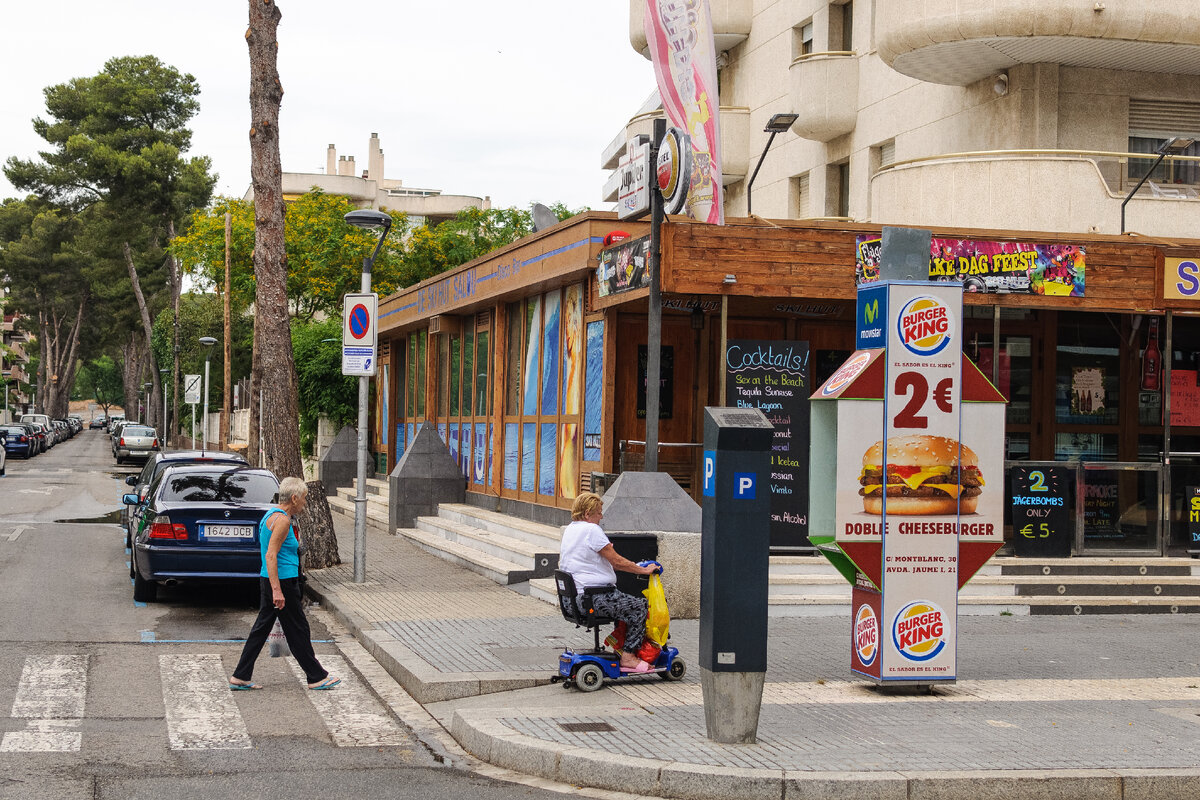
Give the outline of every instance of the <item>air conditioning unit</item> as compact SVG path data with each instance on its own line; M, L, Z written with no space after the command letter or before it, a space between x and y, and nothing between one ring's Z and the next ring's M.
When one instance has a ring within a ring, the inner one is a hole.
M459 334L461 327L461 320L458 316L452 315L437 315L430 318L429 323L429 334Z

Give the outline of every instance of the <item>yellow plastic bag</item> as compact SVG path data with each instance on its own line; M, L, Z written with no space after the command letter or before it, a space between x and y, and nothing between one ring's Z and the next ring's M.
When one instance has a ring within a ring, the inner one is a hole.
M648 614L646 624L646 636L660 647L665 646L668 637L670 617L660 576L652 573L649 577L649 587L642 592L648 601Z

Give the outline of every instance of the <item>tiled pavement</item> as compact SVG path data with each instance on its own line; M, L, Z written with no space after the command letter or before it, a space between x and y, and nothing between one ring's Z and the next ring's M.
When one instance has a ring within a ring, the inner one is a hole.
M672 637L692 670L683 682L669 684L655 679L617 683L590 696L546 684L563 645L580 646L590 639L547 606L424 553L403 540L368 529L367 584L351 583L352 524L336 519L344 564L311 576L327 608L345 619L394 676L473 754L501 766L566 782L658 796L705 797L1060 797L1167 798L1200 796L1200 620L1191 615L1122 617L1001 617L960 619L959 684L922 695L892 695L848 678L848 620L771 619L768 672L757 745L719 745L707 739L696 658L697 622L676 621ZM605 723L606 730L584 733L568 730L570 722Z

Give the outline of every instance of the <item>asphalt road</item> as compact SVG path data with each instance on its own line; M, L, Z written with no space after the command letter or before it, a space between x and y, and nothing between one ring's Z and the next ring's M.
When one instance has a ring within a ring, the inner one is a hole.
M186 798L462 798L558 797L552 792L490 780L440 764L349 665L335 641L346 636L310 615L319 658L346 683L331 692L308 692L291 659L261 656L254 676L264 691L230 692L227 683L255 614L256 590L186 587L160 590L158 603L134 603L123 533L116 521L125 477L138 467L115 467L104 432L87 430L30 461L9 460L7 477L0 479L0 688L0 799Z

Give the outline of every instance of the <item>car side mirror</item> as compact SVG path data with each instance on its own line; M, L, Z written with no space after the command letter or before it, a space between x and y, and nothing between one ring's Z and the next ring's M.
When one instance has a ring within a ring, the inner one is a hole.
M138 475L130 475L125 478L126 485L132 486L136 486Z
M125 494L122 498L123 504L128 505L137 505L139 501L138 495L134 494Z

